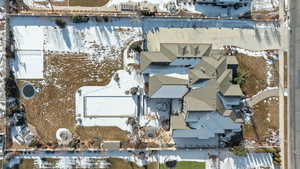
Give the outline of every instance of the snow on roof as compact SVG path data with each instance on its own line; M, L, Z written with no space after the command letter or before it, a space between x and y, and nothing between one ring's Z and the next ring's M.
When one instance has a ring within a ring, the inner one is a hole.
M21 51L17 51L15 57L15 59L11 61L11 66L14 72L17 79L43 79L44 77L43 73L44 67L43 51L34 50L30 50L26 51L25 50Z

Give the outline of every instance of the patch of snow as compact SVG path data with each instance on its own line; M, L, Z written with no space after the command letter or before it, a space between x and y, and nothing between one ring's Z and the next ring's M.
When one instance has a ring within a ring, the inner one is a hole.
M143 84L136 80L138 75L135 73L130 74L124 70L116 71L119 77L119 81L115 81L113 78L107 86L85 86L80 88L76 93L76 118L78 122L78 125L87 126L116 126L123 130L131 131L131 127L127 125L128 113L132 116L136 116L137 110L137 104L134 98L138 96L126 95L126 91L134 87L142 86ZM92 104L97 107L93 109L96 110L100 109L100 112L93 112L92 116L87 116L86 109L84 105L85 101L84 101L86 97L105 97L109 96L113 98L105 101L109 106L103 107L104 105L100 106L99 104ZM129 104L126 102L115 102L114 97L126 97L130 100L131 98L134 104ZM108 117L100 117L102 116L108 116L107 112L102 111L105 110L116 113ZM125 118L124 116L124 109L127 113Z
M197 3L195 4L183 3L179 3L178 8L180 8L189 12L198 13L200 13L205 16L212 17L238 17L242 15L251 10L251 5L248 1L246 6L243 6L237 9L235 9L231 6L225 7L227 8L223 8L220 6L218 6L210 4L201 4Z
M44 69L44 62L43 55L43 51L37 51L23 50L21 51L17 51L15 54L15 58L11 60L11 64L10 62L11 67L15 74L15 77L18 79L43 79L44 77L43 73Z
M44 8L51 9L51 5L48 3L45 5L38 3L35 2L48 2L48 0L23 0L23 1L27 6L39 8Z
M148 4L148 3L156 6L158 11L166 11L164 12L168 11L168 4L173 3L175 4L176 2L176 0L149 0L151 1L147 0L111 0L105 5L109 7L114 6L118 6L118 5L130 2L130 3L134 3L138 4L139 3L143 3Z
M279 0L253 0L252 3L252 10L255 11L261 11L265 10L268 11L272 11L279 7Z
M268 58L272 58L278 61L279 57L278 53L273 51L274 52L264 51L252 51L247 49L236 47L230 46L229 49L235 51L239 53L244 54L248 56L258 57L262 57L271 64L272 61Z
M94 21L91 21L86 24L74 24L66 18L67 25L65 29L60 29L51 19L45 20L40 18L30 17L22 18L24 17L16 17L11 20L12 30L14 34L15 46L17 50L44 50L49 52L70 53L86 53L90 55L92 60L98 61L98 62L106 58L118 58L121 54L122 48L124 48L125 44L135 39L141 39L141 27L116 26L114 22L110 23L102 23ZM34 20L39 20L38 24L31 24L38 22ZM32 41L33 37L35 41Z
M170 104L168 100L169 99L151 99L149 98L144 100L145 102L145 106L144 111L142 115L140 115L140 125L142 126L146 126L161 127L162 123L162 121L167 120L169 119L170 115Z

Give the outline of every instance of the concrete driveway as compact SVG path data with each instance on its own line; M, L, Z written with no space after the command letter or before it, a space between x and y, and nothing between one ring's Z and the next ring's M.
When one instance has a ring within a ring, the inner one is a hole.
M148 46L149 50L159 51L159 42L166 43L174 43L178 42L185 43L212 43L214 48L220 48L225 45L232 45L251 50L282 49L281 45L286 43L282 40L279 29L264 28L250 29L242 29L236 28L232 29L228 28L224 28L220 29L216 28L208 28L210 29L203 28L199 28L195 29L191 28L184 28L186 29L176 28L170 29L166 28L162 28L156 32L148 34Z

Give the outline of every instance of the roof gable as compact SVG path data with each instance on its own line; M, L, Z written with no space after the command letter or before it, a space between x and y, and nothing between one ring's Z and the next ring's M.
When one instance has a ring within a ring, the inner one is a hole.
M172 96L181 96L181 97L188 91L187 87L188 81L184 79L177 78L163 75L154 75L156 76L151 76L149 79L149 96L152 97L152 96L155 97L168 98ZM179 91L176 91L176 88L177 86ZM175 89L175 94L174 92ZM176 94L178 95L173 95Z

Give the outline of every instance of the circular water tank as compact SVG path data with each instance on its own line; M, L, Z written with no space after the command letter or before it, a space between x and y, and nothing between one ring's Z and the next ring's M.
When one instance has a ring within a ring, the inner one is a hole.
M22 92L23 97L27 98L28 99L29 99L35 96L36 92L35 88L32 84L28 83L25 83L23 87L21 92Z

